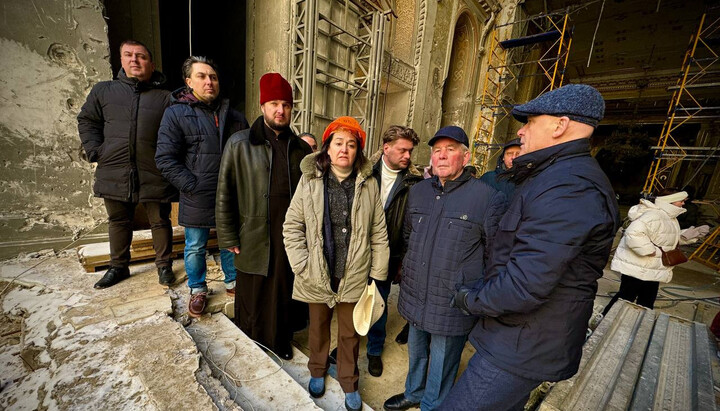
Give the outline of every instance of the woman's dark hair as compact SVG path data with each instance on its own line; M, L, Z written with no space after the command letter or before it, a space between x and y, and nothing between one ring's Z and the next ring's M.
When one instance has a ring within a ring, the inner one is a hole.
M334 136L335 132L342 131L346 131L355 136L357 143L357 148L358 148L353 165L353 169L357 174L364 165L367 160L363 154L363 150L360 145L360 140L355 132L340 127L323 142L321 148L316 157L316 167L324 176L330 169L331 161L328 152L330 144Z

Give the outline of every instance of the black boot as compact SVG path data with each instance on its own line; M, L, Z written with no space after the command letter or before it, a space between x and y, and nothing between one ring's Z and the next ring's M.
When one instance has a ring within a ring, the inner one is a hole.
M337 364L337 353L338 351L337 347L333 349L329 355L329 363L332 364Z
M157 270L159 278L159 284L166 286L171 286L175 281L175 276L172 270L172 266L166 266L164 267L159 267Z
M382 361L381 356L372 355L367 353L368 363L368 370L369 374L375 377L381 376L383 371L383 365Z
M116 267L111 267L99 281L95 283L94 288L98 289L102 289L110 287L125 279L129 278L130 274L128 268Z
M407 322L401 331L397 336L395 340L397 343L402 344L406 344L408 340L409 329L409 325Z

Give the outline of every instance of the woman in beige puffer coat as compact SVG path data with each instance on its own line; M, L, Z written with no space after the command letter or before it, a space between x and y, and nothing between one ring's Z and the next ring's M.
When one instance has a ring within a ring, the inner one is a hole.
M323 135L321 151L304 157L300 167L303 173L286 215L283 233L288 259L295 275L293 299L308 303L310 316L309 333L310 356L308 365L311 375L308 390L313 397L321 397L325 391L324 379L329 366L330 328L333 311L337 312L338 334L337 374L339 383L346 395L344 404L348 410L361 410L362 402L358 389L359 374L357 365L360 339L353 325L353 310L370 278L380 281L386 280L389 255L389 248L383 208L380 202L379 186L372 176L372 164L362 155L366 136L356 120L350 117L340 117L330 124Z
M672 280L673 266L663 266L661 248L665 251L673 250L680 244L692 243L694 240L687 241L681 236L682 232L676 217L687 211L682 207L688 196L686 192L667 188L652 202L643 199L629 210L628 215L631 223L625 231L611 262L611 269L622 274L620 288L605 309L603 315L607 314L614 303L620 298L643 306L652 309L658 292L660 282L666 283Z

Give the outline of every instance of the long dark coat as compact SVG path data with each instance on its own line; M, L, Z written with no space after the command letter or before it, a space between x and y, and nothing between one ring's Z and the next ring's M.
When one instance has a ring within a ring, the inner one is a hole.
M80 138L89 162L97 162L94 186L94 194L98 197L127 202L148 202L152 201L169 202L177 200L177 190L165 179L157 168L154 160L157 140L157 133L163 113L170 101L170 93L160 88L165 82L165 77L159 72L155 71L148 82L140 82L135 78L128 78L122 68L116 80L100 82L93 87L77 118Z
M266 126L261 115L249 129L238 132L231 137L225 149L220 168L216 210L218 239L220 247L240 246L240 254L235 255L234 262L237 272L237 289L235 301L235 322L249 337L276 351L283 353L289 350L293 331L304 327L307 321L307 305L292 300L293 276L283 242L282 228L292 195L300 179L300 162L312 149L288 129L279 139Z

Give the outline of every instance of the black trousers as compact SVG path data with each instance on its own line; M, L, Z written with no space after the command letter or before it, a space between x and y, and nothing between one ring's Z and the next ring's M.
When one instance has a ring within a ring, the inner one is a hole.
M621 284L619 290L604 309L603 315L607 315L607 314L614 303L621 298L627 301L633 302L637 302L637 304L648 308L653 309L659 287L659 282L653 281L646 281L622 274L621 279Z
M109 231L111 266L123 268L128 268L130 261L130 248L133 234L132 225L135 213L136 203L104 199L109 221ZM153 246L156 256L155 263L158 268L172 266L171 254L172 250L172 226L169 218L171 209L171 203L149 202L143 202L151 227Z

